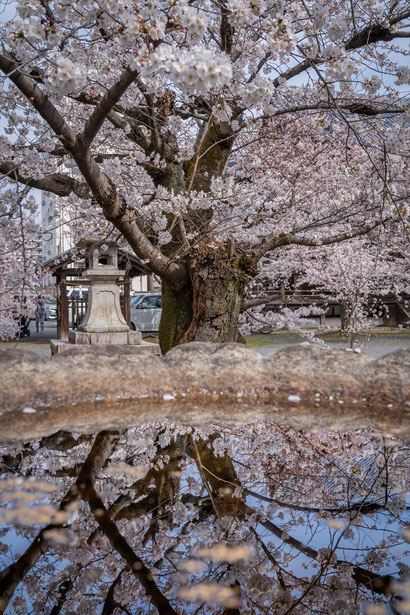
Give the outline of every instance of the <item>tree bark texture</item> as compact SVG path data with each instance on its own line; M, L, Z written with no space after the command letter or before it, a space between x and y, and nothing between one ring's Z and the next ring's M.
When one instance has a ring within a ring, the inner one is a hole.
M242 257L228 254L229 250L225 245L210 247L201 244L189 259L190 285L178 293L173 292L167 285L163 283L163 304L161 321L159 331L159 339L162 352L166 352L174 346L192 341L204 341L218 343L239 341L238 324L245 288L253 275Z

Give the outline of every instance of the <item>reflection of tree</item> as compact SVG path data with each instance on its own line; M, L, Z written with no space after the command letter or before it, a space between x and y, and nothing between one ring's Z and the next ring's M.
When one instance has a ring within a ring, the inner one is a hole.
M4 610L12 596L16 587L21 581L29 570L31 570L41 556L48 548L48 542L47 535L56 530L62 527L67 520L67 516L63 513L67 513L80 496L80 487L82 483L84 474L92 472L94 476L99 472L109 457L112 451L114 443L118 440L118 435L107 434L103 432L97 435L97 436L75 484L70 487L60 502L58 509L61 514L61 521L57 523L51 523L44 527L36 536L24 553L20 556L16 562L3 571L0 581L0 609Z
M309 435L266 423L236 429L210 428L198 431L161 422L121 434L102 431L91 443L88 438L61 434L56 438L3 452L4 474L11 503L5 507L19 519L19 495L41 483L45 476L54 486L50 521L39 531L32 530L44 493L28 500L26 507L33 508L33 520L17 526L18 533L29 541L26 551L0 573L0 613L4 612L12 599L12 613L30 612L24 601L27 597L36 613L87 613L97 609L105 615L121 613L218 613L226 615L344 612L359 613L364 601L391 601L398 592L394 549L403 548L401 532L406 512L400 494L405 490L405 471L409 450L400 442L375 437L370 433ZM336 605L350 605L346 611ZM77 478L71 479L75 467Z

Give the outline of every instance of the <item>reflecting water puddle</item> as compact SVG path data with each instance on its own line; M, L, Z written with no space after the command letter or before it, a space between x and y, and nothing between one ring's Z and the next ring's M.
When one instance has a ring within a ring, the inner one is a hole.
M237 428L215 425L200 429L161 421L119 433L106 431L93 436L63 432L19 446L0 449L2 502L0 540L0 613L15 614L179 614L357 614L409 613L410 578L409 569L410 516L405 494L408 488L409 446L397 439L382 437L370 431L313 435L266 421Z

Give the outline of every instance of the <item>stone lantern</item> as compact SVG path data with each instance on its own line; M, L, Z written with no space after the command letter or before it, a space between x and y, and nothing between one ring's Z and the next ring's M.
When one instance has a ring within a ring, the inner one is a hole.
M78 244L78 248L85 248L90 250L88 258L88 269L83 272L83 277L88 279L90 283L89 288L87 309L84 317L77 331L70 331L69 340L70 344L96 344L100 345L123 344L132 344L139 343L141 339L140 333L131 331L123 315L120 304L120 291L117 281L124 274L118 267L118 253L115 241L105 242L106 250L102 251L91 251L96 240L84 239Z

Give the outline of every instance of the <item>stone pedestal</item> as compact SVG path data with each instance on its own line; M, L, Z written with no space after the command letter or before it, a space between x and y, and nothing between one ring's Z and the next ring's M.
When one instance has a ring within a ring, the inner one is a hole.
M96 345L117 345L121 344L134 345L142 344L142 336L140 331L111 332L87 332L70 330L69 335L69 343L72 344L87 345L91 344Z
M141 351L146 353L148 351L156 355L160 356L160 348L158 344L142 341L140 343L120 344L121 345L115 344L73 344L68 341L58 340L51 340L50 343L51 352L52 356L68 350L79 355L89 352L99 354L101 350L108 349L118 351L123 348L124 354L137 354Z
M116 282L120 274L118 270L108 271L105 267L103 273L95 270L89 270L84 273L90 281L90 285L87 308L85 316L78 330L89 333L112 333L127 332L129 328L122 313L120 305L120 290Z

